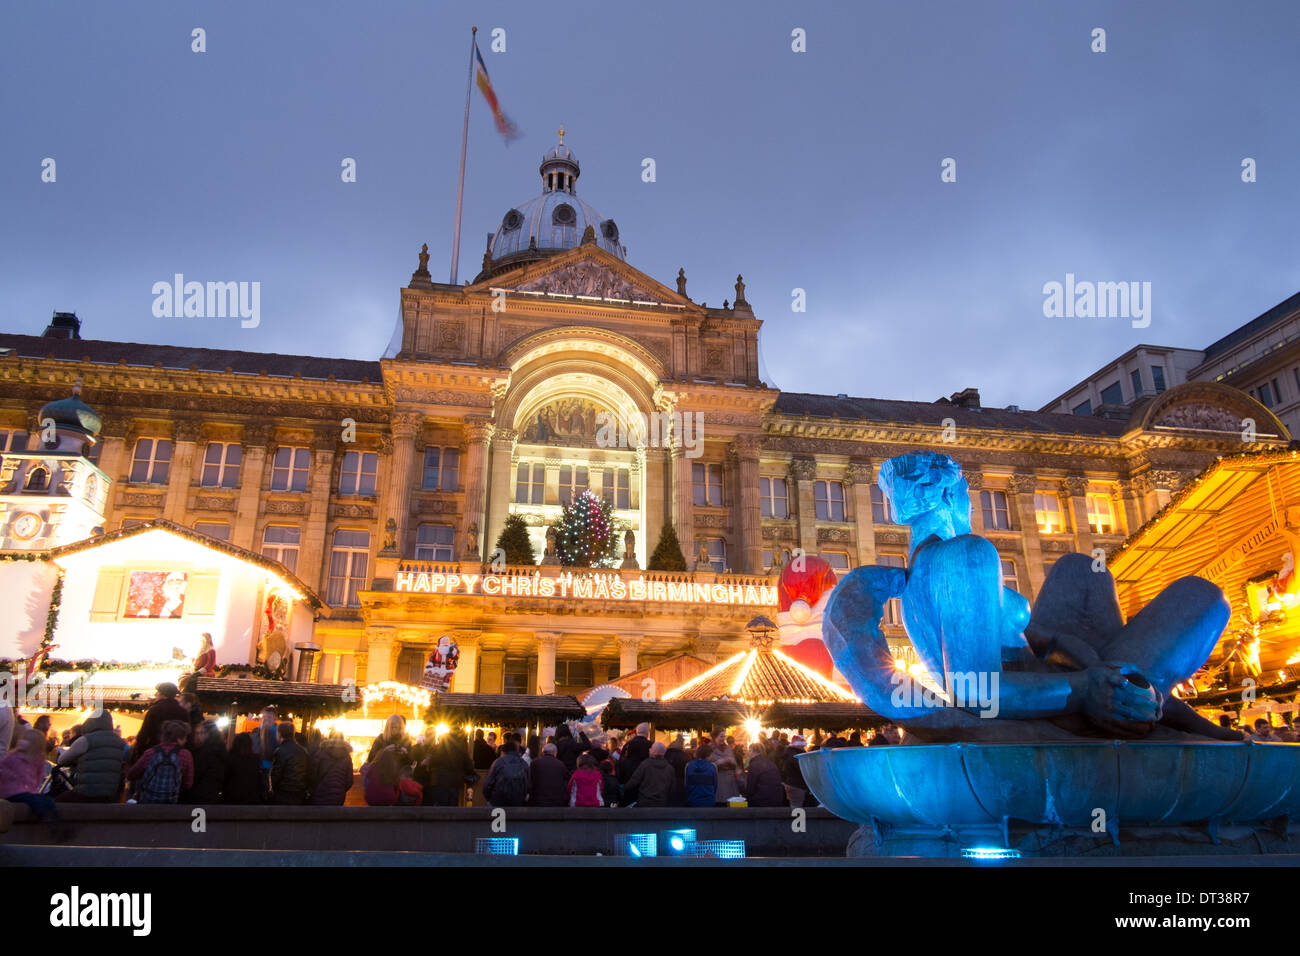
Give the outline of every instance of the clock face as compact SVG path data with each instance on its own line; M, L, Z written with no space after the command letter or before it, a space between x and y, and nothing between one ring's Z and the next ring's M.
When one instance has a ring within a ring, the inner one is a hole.
M35 537L40 531L44 523L43 519L39 515L29 512L23 512L14 517L11 523L11 533L14 538L21 540L29 540Z

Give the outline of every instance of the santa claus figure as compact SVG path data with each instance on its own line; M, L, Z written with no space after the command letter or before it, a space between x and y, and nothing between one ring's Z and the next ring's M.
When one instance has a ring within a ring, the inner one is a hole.
M459 658L459 647L449 636L443 635L432 650L426 662L421 686L434 692L442 693L450 690Z
M831 592L837 582L836 574L828 562L818 557L799 554L785 565L781 572L778 583L779 611L777 617L781 652L828 678L834 678L834 666L822 638L822 615Z

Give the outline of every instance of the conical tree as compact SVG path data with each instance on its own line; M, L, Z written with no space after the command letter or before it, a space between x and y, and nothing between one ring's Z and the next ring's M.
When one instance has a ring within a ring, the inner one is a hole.
M495 544L495 548L504 552L506 565L534 565L537 561L535 552L523 515L516 513L507 515L504 526Z
M560 518L553 527L556 532L556 549L562 565L573 567L615 567L619 561L616 554L617 532L612 515L612 506L607 502L603 502L588 489L584 489L570 504L565 505Z
M648 562L648 570L665 571L686 571L687 567L675 529L671 522L664 522L659 541Z

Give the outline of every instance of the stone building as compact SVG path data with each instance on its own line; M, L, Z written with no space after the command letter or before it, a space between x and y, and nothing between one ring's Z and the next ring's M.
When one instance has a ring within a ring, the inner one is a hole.
M909 541L873 480L881 460L917 448L941 450L963 463L969 479L975 530L998 544L1007 581L1032 599L1051 563L1064 552L1114 548L1158 511L1185 481L1221 454L1242 448L1241 418L1256 418L1263 447L1285 446L1289 432L1260 402L1222 383L1189 383L1143 398L1119 418L986 408L970 387L930 403L779 392L759 379L757 317L737 276L734 299L710 307L689 297L684 271L668 286L629 265L616 223L577 198L578 160L563 143L543 157L541 195L506 211L488 240L480 274L462 287L431 280L426 249L401 296L400 346L382 360L345 360L83 339L77 318L59 313L42 335L0 334L0 453L40 447L39 408L82 383L82 396L104 420L91 458L108 481L103 524L109 532L160 517L274 559L323 596L327 605L315 627L317 681L416 680L437 638L450 633L461 647L455 690L489 692L574 691L685 651L712 661L748 646L744 623L774 604L773 564L795 548L825 556L839 571L872 562L905 565ZM562 505L585 487L608 500L635 542L623 569L570 579L550 565L489 575L484 564L509 512L523 514L540 552ZM690 573L642 572L666 522L676 527ZM13 529L0 522L0 549L12 548ZM23 492L10 481L0 500ZM903 640L891 607L890 632Z

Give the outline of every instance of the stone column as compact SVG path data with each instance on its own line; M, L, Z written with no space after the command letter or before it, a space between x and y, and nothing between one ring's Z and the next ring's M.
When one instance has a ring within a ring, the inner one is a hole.
M194 478L197 444L202 422L195 420L178 420L173 426L173 447L163 517L179 524L185 524L185 516L188 509L188 496Z
M410 511L409 504L416 438L424 417L416 412L398 412L393 415L390 424L392 434L388 481L381 500L380 519L380 528L386 532L388 519L396 522L395 541L400 557L407 557L414 553L408 527Z
M1146 496L1146 515L1153 516L1166 506L1186 482L1189 476L1175 470L1161 469L1150 469L1146 474L1149 480L1149 490Z
M1137 481L1122 480L1117 483L1120 508L1122 512L1122 524L1118 530L1126 536L1131 534L1138 530L1144 523L1141 505L1141 491L1135 486Z
M501 650L489 651L484 650L480 647L478 654L478 666L479 670L478 687L478 693L497 694L504 692L504 662L505 652Z
M665 449L645 447L637 452L643 463L641 472L644 477L644 492L640 500L644 523L644 527L638 541L638 558L643 568L648 565L649 558L657 545L664 525L670 519L672 511L665 482L665 462L669 459Z
M130 462L122 462L125 455L125 438L116 436L100 436L101 447L98 467L112 482L108 485L105 509L105 530L116 530L120 525L120 519L116 514L117 488L123 484L129 476Z
M366 629L367 651L366 671L364 679L367 684L393 679L397 657L396 632L394 627L386 625L371 625ZM360 666L359 662L357 682L361 685Z
M987 530L985 526L980 495L984 484L983 475L977 471L966 471L965 468L975 468L971 466L964 466L963 475L967 482L971 507L971 517L972 533L983 536Z
M1066 501L1073 525L1075 550L1082 553L1090 553L1093 547L1093 536L1089 526L1086 498L1089 481L1084 475L1071 475L1061 481L1060 489L1061 497Z
M540 631L535 634L538 642L538 656L536 688L538 694L547 695L555 693L555 674L556 654L560 633L555 631Z
M734 569L751 574L762 574L762 544L759 487L759 456L760 438L756 435L738 435L729 449L736 468L738 491L737 502L739 509L738 515L733 509L733 526L739 529L741 559Z
M245 425L240 471L239 496L230 539L233 544L254 551L260 551L259 544L255 539L260 497L262 491L266 461L269 455L274 455L273 447L269 447L274 426L263 424Z
M517 468L513 458L517 434L513 429L495 428L490 443L490 478L486 506L487 513L486 524L479 524L485 530L480 539L484 561L489 561L509 512L510 504L513 499Z
M484 541L484 531L487 526L488 460L488 445L493 435L493 424L487 416L468 416L464 427L467 446L462 465L461 476L465 494L465 503L460 532L456 545L458 553L467 556L468 533L471 525L477 525L479 532L478 551L481 560L486 552L489 556L496 537Z
M683 555L689 568L693 566L696 550L693 520L693 479L692 465L694 460L687 457L686 449L680 445L675 444L671 450L673 465L674 492L673 496L674 506L673 520Z
M794 496L798 523L799 545L807 555L816 555L819 551L816 529L814 486L816 463L811 459L793 459L790 465L790 473L789 492Z
M480 632L476 629L462 629L454 632L453 637L458 646L460 654L458 663L453 679L452 691L456 693L478 693L479 653Z
M306 517L301 538L298 576L325 597L328 580L328 544L326 540L329 506L333 489L333 468L339 432L335 427L326 426L317 430L313 441L309 489L310 493L310 510Z
M1020 533L1027 580L1024 585L1031 600L1037 596L1045 575L1041 547L1041 541L1034 510L1034 495L1038 486L1038 479L1034 474L1016 473L1009 478L1008 486L1012 500L1009 504L1014 507L1017 518L1017 529Z
M855 566L872 565L876 563L875 533L871 499L871 490L873 483L873 466L868 463L851 462L846 470L845 483L851 486L852 504L855 526L857 545L855 560Z
M634 636L620 636L616 638L620 656L619 671L619 677L631 673L639 669L639 661L638 654L642 639Z

